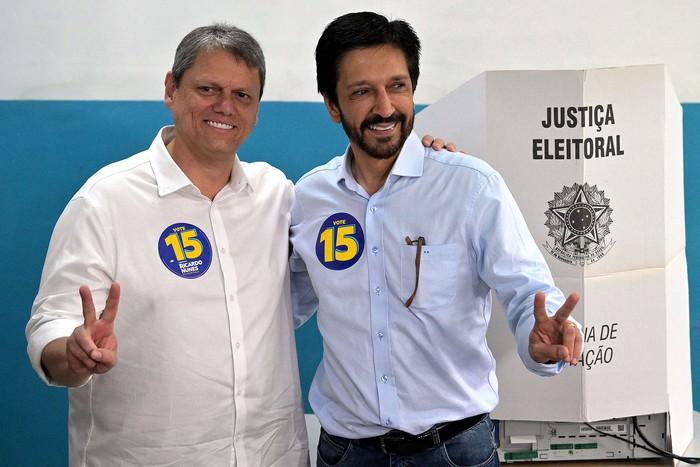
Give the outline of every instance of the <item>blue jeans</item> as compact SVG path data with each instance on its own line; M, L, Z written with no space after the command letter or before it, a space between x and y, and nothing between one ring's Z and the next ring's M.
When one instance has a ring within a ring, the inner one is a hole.
M487 415L483 420L449 440L437 446L412 455L403 455L385 454L380 450L370 446L361 445L356 441L331 435L322 430L319 441L317 452L317 467L353 467L357 466L406 467L441 467L445 466L462 467L495 467L500 466L496 449L495 430L493 423Z

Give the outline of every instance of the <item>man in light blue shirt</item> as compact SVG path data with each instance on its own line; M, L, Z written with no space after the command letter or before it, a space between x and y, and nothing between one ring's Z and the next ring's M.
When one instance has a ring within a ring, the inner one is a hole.
M310 390L309 400L322 425L317 465L498 465L493 425L487 414L498 404L494 359L485 340L491 312L491 290L495 291L514 333L521 358L528 369L543 376L557 374L566 363L577 364L583 342L579 328L569 317L579 298L573 293L567 300L554 285L551 274L502 178L487 163L469 156L426 148L412 131L414 114L413 96L419 73L420 43L410 25L372 13L354 13L336 19L325 29L316 49L318 87L333 121L342 124L351 143L344 154L304 175L297 184L291 231L291 263L295 323L298 327L318 309L318 323L325 351Z

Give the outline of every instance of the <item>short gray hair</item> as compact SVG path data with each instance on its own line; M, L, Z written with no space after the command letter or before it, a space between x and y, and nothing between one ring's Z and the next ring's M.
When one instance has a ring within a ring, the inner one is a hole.
M260 97L262 97L265 80L266 69L264 55L260 44L247 32L234 26L223 23L215 23L208 26L198 27L186 35L177 47L171 72L176 87L179 86L181 78L188 69L192 67L200 51L215 50L224 50L229 52L249 67L258 71L260 82Z

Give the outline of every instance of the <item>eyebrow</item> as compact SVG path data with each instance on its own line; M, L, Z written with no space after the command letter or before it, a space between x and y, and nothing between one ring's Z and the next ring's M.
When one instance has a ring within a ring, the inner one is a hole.
M350 88L354 87L363 86L371 83L370 82L369 80L359 80L357 81L348 83L345 88ZM390 82L402 81L406 80L410 80L410 76L406 74L402 74L400 75L396 75L390 78Z

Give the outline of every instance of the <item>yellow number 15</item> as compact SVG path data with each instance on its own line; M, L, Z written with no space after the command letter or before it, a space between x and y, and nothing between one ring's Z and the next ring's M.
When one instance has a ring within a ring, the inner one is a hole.
M193 259L198 257L202 254L203 248L201 242L196 238L198 233L194 230L184 230L186 231L172 233L165 238L165 243L173 248L177 261L183 261L186 259Z
M324 262L343 261L348 261L354 258L357 254L359 250L358 243L354 236L356 230L355 225L341 225L343 226L330 227L321 233L320 240L324 246Z

